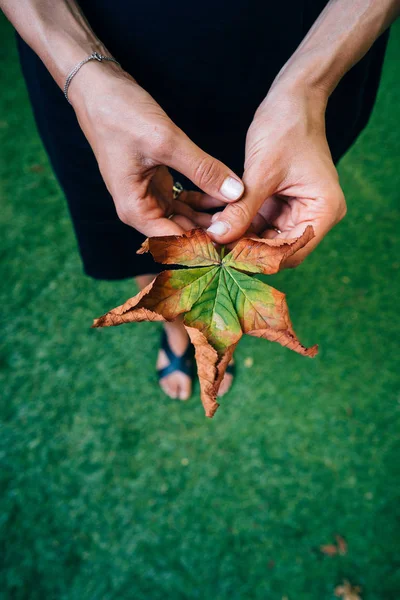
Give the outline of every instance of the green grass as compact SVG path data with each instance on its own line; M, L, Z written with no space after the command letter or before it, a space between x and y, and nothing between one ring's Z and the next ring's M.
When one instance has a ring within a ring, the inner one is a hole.
M65 204L37 136L17 62L11 29L2 21L0 128L2 157L0 178L1 326L0 383L2 422L1 428L0 599L59 600L240 600L332 600L334 587L345 578L363 587L363 600L396 600L400 593L398 541L400 509L398 497L399 352L400 331L398 314L400 262L399 78L400 22L393 30L377 105L369 126L340 166L341 180L348 200L349 214L300 269L273 276L272 283L288 294L292 318L302 341L320 344L320 355L310 361L264 340L244 339L237 350L238 381L212 421L205 419L197 392L187 404L169 401L157 388L153 369L160 332L156 324L139 324L102 331L90 329L91 319L135 293L132 282L95 282L83 276ZM323 557L317 547L332 541L338 532L348 540L348 554L340 557ZM247 369L243 361L252 355L255 364Z

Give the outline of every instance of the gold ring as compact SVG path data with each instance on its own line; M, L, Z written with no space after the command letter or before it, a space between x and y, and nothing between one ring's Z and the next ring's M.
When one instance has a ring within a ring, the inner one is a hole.
M176 200L184 190L182 184L178 182L175 182L172 188L173 195L173 199Z

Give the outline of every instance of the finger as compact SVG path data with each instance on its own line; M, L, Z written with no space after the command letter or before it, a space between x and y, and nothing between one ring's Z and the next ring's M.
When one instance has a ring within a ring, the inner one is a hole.
M178 225L184 231L188 231L194 227L195 225L192 220L185 216L180 214L175 214L171 219L171 221Z
M271 239L294 239L301 236L304 232L307 226L311 225L313 228L315 236L307 245L296 252L282 263L281 268L294 268L300 265L305 259L318 245L333 226L334 226L335 222L322 220L305 220L293 227L286 229L279 233L273 230L268 229L261 233L260 237Z
M192 227L198 226L206 229L210 226L211 222L211 215L206 213L199 212L194 210L189 206L183 202L176 200L174 204L174 210L173 208L175 214L183 215L189 219L190 219L192 223Z
M220 214L219 218L214 221L207 231L217 243L222 244L230 243L240 238L249 228L255 216L267 197L273 195L275 185L273 181L265 181L256 183L258 179L254 179L252 184L246 184L246 192L242 199L234 203L228 205Z
M122 222L136 229L147 237L171 235L181 235L184 231L180 226L164 215L168 210L169 202L164 197L172 196L172 188L173 182L172 177L166 167L159 167L149 171L146 175L136 174L123 178L117 178L118 184L111 190L118 216Z
M193 208L197 210L206 210L219 207L227 205L225 204L227 203L202 192L184 191L179 198L183 202L184 202Z
M256 232L253 226L253 224L251 224L249 228L246 230L245 235L250 235L248 236L255 235L253 234L258 235L258 232ZM218 212L213 214L211 218L211 222L218 220L219 216L223 213L219 212ZM234 241L225 245L228 250L231 250L236 245ZM265 222L264 225L263 229L265 229ZM261 231L261 229L258 230Z
M202 150L195 144L182 132L178 130L172 143L165 145L162 151L163 155L159 157L165 164L181 173L191 180L195 185L212 197L225 202L232 202L238 200L242 195L244 191L244 185L240 178L224 164Z
M211 225L211 221L212 215L205 213L197 212L195 210L191 217L192 222L193 221L194 225L201 228L206 230Z
M164 218L157 218L159 219L149 220L135 225L135 228L139 230L143 234L147 237L161 236L172 235L181 235L186 230L182 227L172 219Z
M187 231L196 227L200 227L204 229L209 225L209 221L207 221L207 225L203 225L201 222L195 221L194 221L186 216L179 214L175 214L171 219L172 221L178 225L185 231Z
M277 227L281 229L280 225L285 219L283 218L288 211L290 211L290 205L286 197L274 195L266 199L253 220L253 224L256 230L261 231L270 228Z
M289 207L285 202L275 196L273 196L265 200L263 204L253 219L251 225L250 230L257 234L266 230L271 230L280 233L283 223L287 222L287 218L285 218L285 213Z
M170 219L163 215L164 209L159 206L158 199L152 195L134 195L132 201L126 196L120 196L119 200L115 202L117 213L121 221L127 225L134 228L143 234L148 237L170 235L179 235L184 232L179 226Z
M208 227L211 219L210 215L201 215L190 209L190 207L185 207L189 210L186 215L182 214L175 214L170 218L158 218L136 223L134 227L147 237L175 235L181 235L186 231L192 229L197 226L204 228Z

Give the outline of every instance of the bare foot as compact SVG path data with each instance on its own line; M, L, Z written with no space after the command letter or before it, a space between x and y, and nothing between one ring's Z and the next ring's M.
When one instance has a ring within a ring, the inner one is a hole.
M186 400L190 397L192 389L192 382L189 376L179 371L176 371L160 379L160 386L168 396L175 399ZM169 323L165 323L164 327L168 338L168 342L174 354L178 356L182 356L186 350L190 341L183 324L179 321ZM219 389L218 396L222 396L228 392L233 382L233 375L230 373L226 373L222 381ZM169 360L164 351L160 348L157 360L156 368L161 369L169 365ZM154 279L155 275L142 275L135 278L140 289L142 289L146 286ZM232 358L230 365L235 364Z
M179 371L176 371L160 379L160 386L168 396L175 399L186 400L190 397L192 388L192 382L189 376ZM182 323L178 321L166 323L164 325L170 347L173 353L178 356L182 356L190 343L188 335ZM158 355L156 366L157 370L167 367L170 362L164 351L160 349ZM136 277L136 281L140 289L142 289L151 283L156 275L141 275Z

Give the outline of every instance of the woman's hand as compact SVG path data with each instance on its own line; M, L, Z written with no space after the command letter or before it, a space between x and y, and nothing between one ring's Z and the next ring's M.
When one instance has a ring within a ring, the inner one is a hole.
M210 231L217 242L226 243L235 241L249 229L264 237L291 238L299 236L308 225L313 225L316 237L303 249L289 259L285 266L296 266L310 253L332 227L342 219L346 212L345 200L339 184L337 172L332 161L326 138L324 121L326 100L321 92L309 93L307 89L293 88L278 83L271 90L257 111L247 134L244 180L246 192L242 199L226 208L214 218ZM222 233L224 226L227 233Z
M96 156L103 178L114 200L118 214L122 220L148 236L174 234L194 225L207 226L210 220L209 216L196 214L193 208L220 205L240 198L244 189L242 182L229 168L201 150L172 122L155 100L115 63L91 61L75 74L69 88L68 95L82 128ZM110 53L96 36L75 0L26 0L22 3L11 0L0 0L0 6L23 38L39 56L61 89L73 67L95 51L110 57ZM186 176L207 194L182 193L177 202L172 196L173 181L167 170L167 165Z
M285 266L296 266L310 253L332 227L342 219L346 212L346 205L327 143L325 132L325 111L328 98L348 70L361 59L377 38L400 13L399 0L362 1L350 3L346 0L330 0L304 39L277 76L266 98L258 109L247 135L244 181L246 189L245 196L235 204L230 205L216 217L209 231L217 242L223 244L235 241L251 227L265 236L287 238L298 236L308 224L313 226L316 236L304 249L290 258ZM280 231L268 229L267 223Z
M118 215L123 222L134 227L148 236L175 234L194 226L207 227L210 223L210 216L195 209L222 205L238 199L243 194L243 185L239 178L226 166L201 150L175 125L154 99L127 74L111 63L89 64L85 65L85 73L78 73L70 85L69 98L75 110L80 124L96 156L102 176L114 200ZM177 200L173 200L173 180L166 166L172 167L193 181L205 194L193 192L183 192Z

